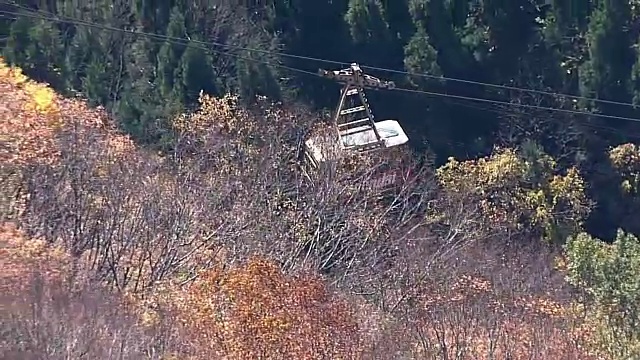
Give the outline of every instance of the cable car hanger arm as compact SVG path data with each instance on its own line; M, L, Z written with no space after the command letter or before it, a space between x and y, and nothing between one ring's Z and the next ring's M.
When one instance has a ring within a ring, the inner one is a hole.
M319 69L319 75L336 81L342 83L358 87L367 88L374 88L391 89L395 88L395 83L392 81L385 81L367 74L365 74L357 63L352 63L350 68L339 70L329 70Z

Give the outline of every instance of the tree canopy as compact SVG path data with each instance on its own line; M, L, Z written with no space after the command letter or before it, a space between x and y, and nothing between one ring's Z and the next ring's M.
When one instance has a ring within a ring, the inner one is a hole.
M229 1L18 1L0 6L0 190L0 264L7 269L0 277L1 357L185 358L490 359L627 359L638 355L637 306L640 249L636 216L639 207L640 149L634 142L637 134L639 7L636 1L547 1L545 5L531 0L283 1L239 5ZM310 133L327 130L327 109L338 101L338 85L313 75L319 67L334 70L356 60L370 73L414 92L368 91L377 119L397 118L412 139L408 147L384 153L348 155L334 164L305 175L300 166L299 145ZM392 194L373 187L376 169L392 168L403 176Z

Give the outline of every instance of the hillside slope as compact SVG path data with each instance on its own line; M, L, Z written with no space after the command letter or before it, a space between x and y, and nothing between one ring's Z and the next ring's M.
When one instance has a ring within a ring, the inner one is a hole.
M607 289L609 276L589 277L592 240L582 235L568 247L564 271L553 268L561 249L541 240L546 234L577 232L588 207L579 173L558 171L547 156L534 165L516 150L497 150L492 156L469 162L454 161L406 187L407 194L419 193L430 206L417 210L402 191L391 203L370 200L376 196L354 185L350 170L339 173L338 179L312 189L296 176L295 150L290 141L296 125L308 118L308 114L268 103L251 111L240 108L232 97L200 97L200 109L172 121L175 142L172 154L157 154L138 148L126 137L117 132L105 110L91 108L79 99L65 99L0 62L0 136L2 140L0 262L8 270L0 276L2 332L7 334L0 353L3 357L54 356L64 350L74 358L83 352L98 360L119 353L132 358L206 358L395 359L400 358L457 359L596 359L599 343L572 310L577 299L565 279L586 290ZM596 301L580 304L587 311L603 313L605 298L595 296ZM617 268L633 280L635 262ZM602 259L610 268L616 252L604 249ZM611 329L612 324L598 323L591 329ZM355 171L367 161L345 164ZM601 283L582 282L596 277Z

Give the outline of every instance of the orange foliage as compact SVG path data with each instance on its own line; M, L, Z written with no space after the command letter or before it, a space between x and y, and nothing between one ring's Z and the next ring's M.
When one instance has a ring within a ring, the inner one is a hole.
M159 302L167 304L174 314L181 331L180 338L189 340L189 354L195 358L211 358L215 353L219 358L230 359L352 359L357 358L361 348L358 328L352 311L346 303L333 297L320 279L309 276L288 277L283 274L275 264L259 259L253 259L243 266L228 270L212 270L198 278L195 282L180 290L170 289L161 296Z
M73 99L65 99L57 94L45 84L29 80L19 68L9 67L0 56L0 144L0 162L17 165L31 163L54 164L59 157L61 149L56 140L61 131L68 130L96 129L102 131L103 138L92 140L104 143L117 156L134 149L133 142L127 137L118 134L103 109L91 109L85 102Z
M216 268L201 274L193 283L183 286L174 283L160 288L145 301L157 305L142 314L145 324L156 324L165 310L170 314L176 337L181 343L177 355L200 359L220 358L225 359L351 359L364 357L364 326L381 327L373 317L372 311L358 317L350 303L335 297L321 279L310 275L290 276L283 274L276 264L260 259L252 259L247 264L230 269ZM489 281L480 277L460 276L456 282L427 288L417 297L420 316L413 326L424 328L421 336L432 341L431 347L416 351L417 357L455 358L461 347L467 348L466 354L456 358L488 359L491 352L497 358L589 359L570 342L572 327L562 305L542 297L506 299L495 296L497 292ZM95 175L118 176L106 171L105 164L137 151L130 139L119 134L102 109L91 109L82 101L61 98L45 85L30 81L17 69L9 67L0 59L0 165L57 164L64 149L59 141L64 133L82 134L86 129L97 130L80 139L97 159ZM13 295L34 285L36 278L59 283L70 279L82 257L75 264L63 247L50 245L39 239L29 239L12 225L4 223L0 228L0 292ZM237 109L233 97L218 99L202 96L200 111L175 119L174 128L187 142L202 146L215 144L221 133L236 141L247 156L260 153L259 141L237 141L252 138L254 122L246 121L247 114ZM113 272L113 277L122 277L136 271L142 276L150 277L151 266L169 250L156 244L170 244L165 233L159 231L148 239L150 246L142 248L124 248L129 244L114 242L109 249L124 255ZM469 178L469 169L499 183L511 176L520 179L521 162L511 166L495 161L487 167L457 163L450 181L459 190L459 183L453 174ZM141 179L141 188L154 188L159 199L166 198L163 194L175 194L181 183L170 174L160 172ZM224 175L232 179L246 177L250 174L244 168L259 171L228 157L217 157L211 182L218 182ZM150 196L146 191L130 192L120 203L125 224L143 211L142 201ZM101 217L100 209L109 208L108 199L95 195L87 209ZM367 229L372 223L360 217L352 221L362 234L376 233L378 229ZM291 211L289 216L295 220L286 225L298 240L304 232L296 230L298 212ZM209 249L195 252L195 263L205 262L213 257ZM269 145L276 142L277 129L264 135ZM211 219L189 215L194 222L211 225ZM265 118L281 119L278 124L287 122L287 117L272 113ZM521 198L535 205L537 191ZM437 347L441 338L450 345L447 351ZM191 237L200 238L201 228L195 225ZM519 160L508 153L497 160ZM132 165L145 160L129 156ZM494 172L501 169L512 171L504 176ZM555 191L557 181L553 177L549 186ZM21 307L20 301L11 303L11 307ZM288 219L286 211L280 218ZM398 342L410 341L408 336Z
M63 248L59 246L52 246L39 239L28 239L23 232L19 230L11 223L0 224L0 266L3 270L0 274L0 289L2 293L13 294L19 293L27 287L32 285L35 278L48 282L61 282L71 273L71 259Z
M29 238L11 223L0 223L0 265L3 270L0 274L0 334L0 359L86 358L93 359L125 358L130 359L147 359L149 350L161 342L170 349L170 339L166 337L159 327L153 328L138 326L135 322L134 313L118 294L111 294L97 284L92 284L87 268L73 259L63 247L46 243L42 240ZM163 349L155 353L162 358Z

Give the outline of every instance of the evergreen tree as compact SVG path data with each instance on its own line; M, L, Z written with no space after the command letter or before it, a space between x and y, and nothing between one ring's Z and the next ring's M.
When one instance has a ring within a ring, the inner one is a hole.
M170 102L176 101L182 103L183 92L181 87L175 85L181 83L181 75L180 60L186 48L186 44L171 40L167 40L160 49L157 58L158 77L157 79L161 95ZM167 30L167 36L178 38L184 38L187 33L185 25L185 18L178 8L175 6L172 10L169 24Z
M181 59L180 63L182 77L182 81L180 85L183 89L184 98L182 99L185 104L194 104L198 99L200 91L210 94L214 94L218 93L218 87L216 86L211 55L207 53L203 47L192 43L186 49Z
M631 40L628 31L631 18L631 12L629 1L623 0L602 1L599 7L595 9L591 15L587 37L589 59L580 67L580 83L581 93L585 96L618 101L626 101L630 99L630 73L633 62L633 53L631 49ZM589 104L585 103L585 106L593 107L600 111L608 112L613 111L617 113L616 109L602 105Z
M46 21L33 19L25 17L21 17L14 22L10 27L7 39L7 45L3 52L6 57L8 62L14 64L24 67L29 74L36 79L48 82L56 86L60 86L64 79L66 70L64 64L64 48L61 35L55 24Z
M385 18L385 12L381 2L378 0L349 0L348 9L345 15L345 20L349 25L352 39L357 43L365 43L383 40L389 41L389 25Z
M127 59L126 68L129 76L123 84L122 95L115 105L115 110L119 117L124 128L138 139L147 143L152 143L158 139L158 121L164 117L164 105L158 91L155 79L155 62L151 61L150 57L156 46L148 37L140 36L132 44Z

